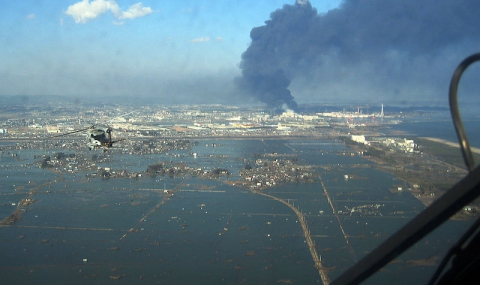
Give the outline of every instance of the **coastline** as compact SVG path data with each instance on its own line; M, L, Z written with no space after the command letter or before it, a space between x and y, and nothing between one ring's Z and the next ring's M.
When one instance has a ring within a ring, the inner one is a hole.
M349 147L358 152L372 151L372 155L363 155L364 158L375 163L375 166L380 170L392 174L406 185L410 185L406 189L418 200L427 207L445 192L449 190L452 186L463 178L467 172L467 170L457 165L447 161L428 151L425 153L417 155L391 151L385 146L379 145L371 146L367 146L359 144L349 144ZM459 145L442 139L430 137L418 137L442 145L447 149L453 147L459 149ZM474 149L475 154L480 153L480 149Z
M431 137L420 137L422 138L431 141L444 144L451 147L460 148L460 144L458 143L452 142L442 139ZM473 153L480 154L480 148L472 147L470 147L470 148Z

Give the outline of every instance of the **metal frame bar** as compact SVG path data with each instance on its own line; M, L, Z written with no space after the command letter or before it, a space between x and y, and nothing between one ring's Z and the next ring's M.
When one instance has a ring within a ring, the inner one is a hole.
M453 74L450 85L449 93L450 107L451 113L463 155L469 174L421 213L356 264L331 283L332 285L341 284L359 284L409 248L447 220L464 206L471 202L480 195L480 167L474 168L474 162L473 157L461 119L457 101L457 91L461 76L468 66L477 61L480 61L480 53L469 56L461 62Z
M455 71L452 77L449 89L449 97L450 109L452 118L459 141L466 166L467 166L468 171L472 171L474 168L474 161L472 153L469 144L467 136L464 129L463 124L461 120L460 114L457 102L457 92L459 83L462 75L465 70L473 63L480 60L480 53L478 53L470 56L461 62Z
M457 184L406 225L369 254L331 283L332 285L341 284L359 284L396 257L447 220L465 205L472 201L480 195L480 168L479 166Z

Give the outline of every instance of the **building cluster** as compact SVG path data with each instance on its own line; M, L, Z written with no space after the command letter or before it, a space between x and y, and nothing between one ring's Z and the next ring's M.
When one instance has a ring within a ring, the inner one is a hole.
M342 132L379 123L386 123L396 117L383 115L383 106L381 113L376 113L365 111L358 107L341 111L327 112L329 106L325 106L325 112L319 112L319 108L298 113L288 110L281 112L269 111L259 107L241 107L212 104L208 105L178 105L170 106L154 105L136 106L116 104L86 106L77 104L57 102L47 102L41 106L23 106L16 108L9 106L0 107L0 138L7 139L29 139L33 138L44 139L85 139L86 129L91 126L104 129L110 127L114 138L141 138L146 137L163 138L242 137L269 137L282 136L315 137L335 136L337 132ZM378 117L383 122L371 120ZM56 137L66 133L66 137Z
M352 207L344 206L344 210L339 210L338 209L337 214L343 215L356 216L381 216L383 215L382 211L382 207L386 206L383 204L365 204L363 205L354 206Z
M405 152L406 153L413 153L418 150L418 146L415 144L414 140L403 138L379 137L373 137L368 141L364 135L351 135L351 140L357 143L368 145L371 145L376 143L381 144L392 150Z
M224 137L233 136L280 136L298 133L310 134L312 130L330 126L328 122L321 116L317 114L298 114L288 111L278 114L269 114L259 108L243 108L213 105L200 105L196 106L160 106L156 108L149 106L139 107L134 111L129 107L97 108L82 110L77 106L65 107L58 111L59 106L51 107L46 106L44 110L36 110L32 113L12 114L0 120L0 136L4 138L45 138L68 133L69 137L80 138L86 134L78 130L83 130L93 125L100 128L112 127L118 137L193 137L216 136Z
M314 182L313 170L312 166L304 165L299 165L289 159L281 159L277 158L273 159L264 158L260 158L255 161L255 165L253 167L248 165L240 173L240 175L248 186L253 189L263 189L275 186L280 183L285 183L290 182L299 183Z

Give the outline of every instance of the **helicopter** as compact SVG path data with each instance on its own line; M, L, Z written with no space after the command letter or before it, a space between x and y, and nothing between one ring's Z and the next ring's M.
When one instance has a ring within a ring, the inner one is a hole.
M112 140L112 129L107 123L107 129L98 128L96 123L90 126L90 127L69 132L54 136L51 138L59 137L75 133L84 132L86 133L86 144L89 150L96 150L102 148L105 152L109 148L113 146L113 144L125 140L125 138L121 138L116 140ZM127 113L123 114L117 117L116 118L125 116L135 112L134 111ZM110 121L114 119L110 119Z
M104 147L104 151L109 148L113 146L113 144L125 140L125 138L121 138L116 140L112 140L112 128L108 127L104 129L96 127L96 125L89 126L90 127L73 131L71 132L64 133L60 135L54 136L51 138L59 137L75 133L84 132L86 133L86 144L89 150L96 150Z
M87 145L91 151L92 150L100 147L104 147L108 148L113 146L113 143L119 142L125 140L125 138L117 139L119 140L112 141L112 130L109 126L105 131L101 129L95 128L89 129L87 135Z

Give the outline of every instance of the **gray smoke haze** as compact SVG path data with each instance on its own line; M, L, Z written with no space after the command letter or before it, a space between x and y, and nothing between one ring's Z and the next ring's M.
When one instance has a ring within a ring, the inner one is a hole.
M339 98L417 100L441 100L446 94L450 77L454 69L463 58L480 49L480 0L345 0L339 8L320 15L307 0L301 0L273 12L263 26L253 28L250 33L251 44L243 54L240 66L243 75L234 81L244 94L253 96L271 107L279 107L285 104L295 110L296 103L290 91L299 99L305 102Z

